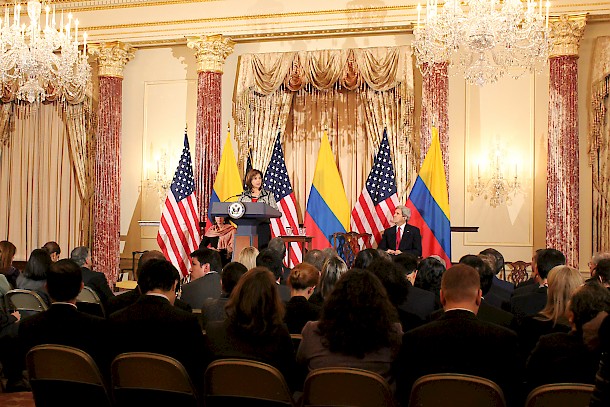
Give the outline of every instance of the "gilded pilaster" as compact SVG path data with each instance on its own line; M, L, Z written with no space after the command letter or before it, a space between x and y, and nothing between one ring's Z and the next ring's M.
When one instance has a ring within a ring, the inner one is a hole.
M553 42L550 58L561 56L578 56L579 50L579 42L583 35L586 24L587 13L570 15L566 14L551 17L549 20L551 35Z
M197 72L216 72L223 73L223 66L226 59L233 51L235 43L231 39L220 34L210 35L191 36L187 37L187 46L196 51L197 67Z
M88 50L88 54L93 56L97 59L99 67L99 76L123 78L123 70L127 63L135 57L135 49L130 44L114 41L115 42L110 42L91 45Z

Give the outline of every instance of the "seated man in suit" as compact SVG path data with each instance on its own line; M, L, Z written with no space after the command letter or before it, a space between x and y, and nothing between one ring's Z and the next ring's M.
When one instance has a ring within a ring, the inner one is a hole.
M560 265L565 265L565 256L559 251L555 249L543 249L536 252L536 260L533 264L533 276L537 283L528 285L515 289L511 302L511 311L519 321L526 316L535 314L541 311L546 304L547 298L547 290L548 286L547 279L548 274L553 267Z
M385 230L379 244L378 248L385 251L390 254L397 255L404 252L413 254L419 258L422 254L421 236L420 231L417 227L406 224L412 215L410 209L403 205L398 205L395 210L392 221L396 225Z
M181 300L188 304L194 309L201 309L204 301L210 298L215 299L219 299L222 292L219 273L222 269L221 260L219 253L212 249L204 248L193 251L191 254L191 281L182 287Z
M405 302L397 307L404 311L412 313L416 315L425 322L435 310L435 295L431 292L413 286L417 273L417 267L418 263L417 259L414 255L407 253L403 253L394 257L394 262L401 266L407 280L409 284L407 297Z
M231 262L224 266L221 275L221 285L222 293L219 299L210 298L205 300L202 307L202 314L201 318L202 322L202 328L205 330L208 323L215 321L224 321L226 317L225 307L234 288L243 274L245 274L248 270L244 265L238 262Z
M492 285L489 291L485 297L489 305L502 309L502 305L506 303L510 303L510 299L514 291L515 287L511 282L499 279L498 275L505 270L505 261L503 255L495 249L491 248L487 248L479 253L480 256L486 256L492 262L491 267L494 274L492 281Z
M108 343L113 345L113 356L126 352L153 352L173 357L183 364L196 386L200 386L204 371L206 367L205 363L204 338L197 319L195 315L179 309L173 306L176 296L176 290L180 277L178 270L169 262L165 260L150 260L143 265L138 281L143 294L135 303L115 313L110 316L112 338Z
M265 267L273 273L277 286L280 298L284 302L288 302L291 297L290 289L285 285L280 285L283 269L283 265L282 260L275 251L267 247L259 253L256 259L256 267Z
M459 373L485 377L497 383L503 390L507 398L514 396L523 366L518 354L517 335L512 331L494 324L479 320L476 315L481 303L480 276L474 268L461 264L450 268L442 276L440 296L445 314L437 320L414 329L404 334L397 366L399 377L398 389L403 392L399 395L406 406L412 385L416 379L427 374L442 373Z
M109 298L113 297L114 295L110 289L106 278L104 274L100 272L96 272L92 270L92 264L91 253L88 247L80 246L72 250L70 257L75 263L81 267L83 281L84 285L93 289L100 299L103 304L106 304Z
M52 264L47 274L46 287L52 302L48 310L24 319L20 321L19 338L22 347L23 357L33 347L40 344L57 344L71 346L87 352L96 362L102 372L107 371L109 367L109 360L105 351L107 330L107 322L103 319L80 312L76 309L76 298L84 286L81 269L73 260L63 259Z

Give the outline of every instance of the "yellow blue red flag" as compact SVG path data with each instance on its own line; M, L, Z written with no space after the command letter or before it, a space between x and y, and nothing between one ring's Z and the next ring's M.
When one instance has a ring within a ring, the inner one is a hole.
M211 195L208 212L208 218L212 220L209 214L209 210L214 202L236 201L238 196L243 190L242 181L239 172L238 167L233 148L231 135L229 131L224 145L218 170Z

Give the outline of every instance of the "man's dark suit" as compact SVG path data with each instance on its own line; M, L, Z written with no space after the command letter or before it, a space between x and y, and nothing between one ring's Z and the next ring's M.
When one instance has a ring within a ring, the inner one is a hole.
M510 304L510 299L513 294L514 290L514 285L507 281L502 280L494 276L492 281L492 285L489 291L485 294L485 298L489 305L502 309L504 304Z
M197 319L195 315L185 312L171 305L168 299L160 296L152 295L142 295L134 304L111 315L109 319L111 326L112 339L110 343L113 347L112 352L114 356L124 352L150 352L163 354L174 358L182 363L196 385L200 387L205 367L204 338Z
M139 286L136 286L134 289L116 296L111 297L105 307L106 312L106 316L110 316L110 315L135 303L142 295ZM191 313L192 309L189 305L182 301L178 299L175 300L174 306L187 312Z
M81 267L83 281L84 285L89 287L94 290L100 299L103 304L107 303L108 299L114 297L114 295L110 289L106 278L104 274L100 272L96 272L89 269L85 267Z
M545 306L547 301L547 287L545 286L539 287L537 283L534 290L517 296L517 289L511 301L511 312L519 321L526 316L536 314L542 310ZM529 291L529 286L525 286L527 287Z
M491 379L499 385L507 396L513 394L523 368L518 352L517 335L511 330L479 320L474 313L466 310L449 310L439 319L412 330L404 334L397 365L399 376L398 388L400 397L406 404L413 381L424 375L438 373L459 373L479 376ZM494 363L489 363L492 358Z
M405 224L403 234L402 234L398 250L404 253L410 253L418 257L422 255L421 235L420 231L417 227ZM379 244L378 248L383 250L396 249L396 226L386 229Z
M516 327L516 322L514 316L509 312L504 311L488 304L486 298L482 300L477 313L477 319L486 322L492 323L515 331ZM430 317L431 321L437 320L444 315L444 311L441 309L434 312Z
M399 309L417 315L421 320L426 321L430 315L434 312L436 305L435 295L431 292L412 286L409 282L409 286L406 301L402 304L398 306Z
M19 340L22 346L23 356L33 347L40 344L57 344L75 347L88 353L96 362L101 370L106 372L109 368L110 360L105 349L107 345L106 336L108 331L107 321L103 319L80 312L73 305L62 303L53 303L48 310L24 319L19 322Z
M220 298L222 291L220 281L220 274L216 272L209 272L203 276L189 283L182 286L182 291L181 300L187 303L194 309L201 309L203 304L206 299L211 298L217 299Z

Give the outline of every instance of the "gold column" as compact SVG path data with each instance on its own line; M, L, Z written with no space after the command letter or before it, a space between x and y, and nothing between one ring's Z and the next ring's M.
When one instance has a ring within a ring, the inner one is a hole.
M97 133L95 139L94 189L92 257L95 270L104 272L111 287L115 283L119 273L120 253L120 196L121 162L122 92L123 69L130 60L135 57L135 49L129 45L118 42L93 44L89 49L89 53L97 58L99 69L99 97Z
M583 35L586 24L587 16L586 12L581 14L552 16L549 19L549 23L551 34L553 44L549 58L561 56L578 56L579 50L579 42Z
M187 37L187 46L195 51L197 61L198 83L197 108L195 174L195 180L198 206L201 221L205 222L212 191L220 160L221 142L221 125L222 121L221 112L222 93L221 89L223 68L225 60L233 51L235 43L231 39L219 34Z

